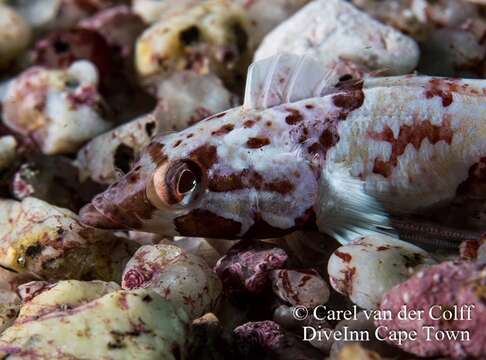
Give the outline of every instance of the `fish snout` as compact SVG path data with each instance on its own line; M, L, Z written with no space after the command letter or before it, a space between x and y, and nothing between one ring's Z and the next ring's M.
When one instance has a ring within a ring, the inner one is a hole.
M80 220L83 224L94 227L102 229L122 229L126 227L122 224L118 223L106 216L101 212L91 203L90 203L81 208L79 214Z

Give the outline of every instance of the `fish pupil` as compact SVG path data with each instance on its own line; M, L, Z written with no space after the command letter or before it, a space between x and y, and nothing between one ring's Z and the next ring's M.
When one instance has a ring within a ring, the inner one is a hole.
M197 185L197 179L195 175L191 170L185 169L184 169L181 174L178 182L177 189L178 193L182 194L193 191Z

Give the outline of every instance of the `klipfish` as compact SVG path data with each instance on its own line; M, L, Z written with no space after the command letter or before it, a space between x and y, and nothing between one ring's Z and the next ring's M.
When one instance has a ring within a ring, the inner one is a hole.
M155 137L129 172L84 207L79 214L83 222L99 228L132 229L172 236L191 236L229 239L275 237L300 229L318 230L344 242L375 232L399 233L402 238L448 246L466 238L476 237L485 226L486 174L486 80L453 79L411 75L358 80L338 79L311 57L288 54L281 54L253 63L249 69L243 105L207 118L183 131Z

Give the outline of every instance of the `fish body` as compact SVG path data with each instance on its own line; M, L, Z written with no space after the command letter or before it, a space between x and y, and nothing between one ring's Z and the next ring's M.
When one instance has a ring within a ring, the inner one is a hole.
M279 236L300 228L312 228L332 235L344 242L379 228L392 228L390 217L417 214L450 204L460 196L480 198L485 196L482 168L486 162L486 105L485 96L486 80L459 80L413 76L371 78L360 81L340 81L331 85L331 76L304 60L285 55L250 68L244 105L210 117L180 132L158 136L151 143L131 171L92 201L81 213L82 220L91 225L110 228L126 227L169 235L197 236L218 238L267 237Z

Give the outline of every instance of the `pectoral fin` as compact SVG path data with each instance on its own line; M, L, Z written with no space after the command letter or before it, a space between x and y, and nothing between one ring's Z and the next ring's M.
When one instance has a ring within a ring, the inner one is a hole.
M380 200L366 192L364 181L351 176L349 170L343 166L334 166L333 170L328 169L324 170L321 180L320 210L318 214L318 226L320 230L332 236L342 243L347 243L357 238L378 233L384 233L429 249L442 249L446 250L457 249L461 242L465 240L479 239L482 232L455 228L423 220L416 214L390 214L386 209L392 209L393 205L392 196L388 194L382 198L390 198L389 204Z
M337 166L332 169L326 168L323 172L321 179L321 185L320 204L318 216L318 226L320 230L332 236L342 243L347 243L357 238L376 233L384 233L394 236L398 235L391 225L390 218L383 205L375 198L366 193L364 183L362 180L352 177L348 169L343 166Z

